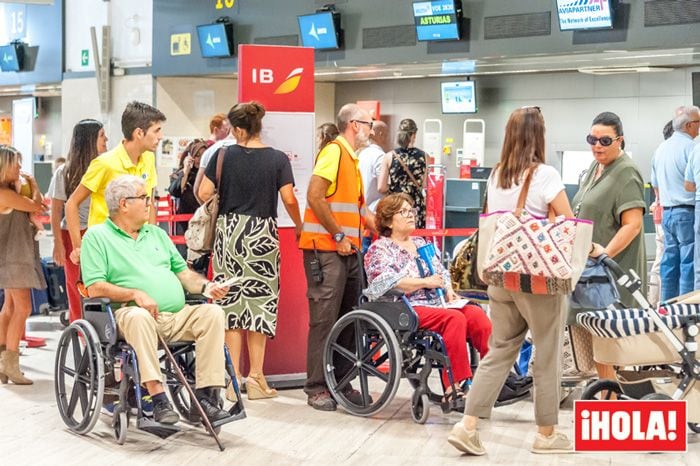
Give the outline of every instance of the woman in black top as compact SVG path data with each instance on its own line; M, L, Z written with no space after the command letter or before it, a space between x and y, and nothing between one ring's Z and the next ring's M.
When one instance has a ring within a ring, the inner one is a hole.
M225 310L227 324L226 341L239 380L239 362L243 337L246 333L251 370L245 382L249 399L270 398L278 395L268 386L263 375L263 366L266 337L275 337L279 288L279 241L277 227L277 203L279 194L286 210L294 223L298 239L302 223L299 206L293 191L294 181L291 165L285 153L262 144L260 137L261 124L265 111L260 103L251 102L234 105L228 115L237 144L228 147L223 156L219 191L220 201L213 255L214 280L238 278L231 286L226 298L216 302ZM208 164L198 195L204 202L214 194L219 151ZM227 389L227 397L232 397L232 391Z
M382 193L404 193L410 196L417 211L415 222L418 229L425 228L426 220L426 210L425 187L427 176L427 157L424 151L414 147L417 133L416 123L411 119L405 119L400 122L397 140L399 147L386 154L378 182L378 190Z

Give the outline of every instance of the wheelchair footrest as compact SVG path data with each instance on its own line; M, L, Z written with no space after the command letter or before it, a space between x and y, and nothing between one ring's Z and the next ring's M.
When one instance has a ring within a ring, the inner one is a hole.
M149 433L157 436L163 439L170 437L172 435L181 431L180 427L176 425L162 424L157 422L152 419L146 417L142 417L137 420L137 425L138 429Z
M242 419L246 418L246 414L245 411L241 411L241 412L211 423L213 428L216 428L229 423Z

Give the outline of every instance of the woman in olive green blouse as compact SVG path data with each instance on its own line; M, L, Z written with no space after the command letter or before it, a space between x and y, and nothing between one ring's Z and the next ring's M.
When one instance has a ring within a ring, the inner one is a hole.
M593 120L590 132L586 139L591 148L595 160L591 165L573 201L574 212L578 218L594 221L593 241L594 245L594 257L604 253L615 260L626 271L632 268L642 279L642 293L646 293L646 257L643 234L643 216L645 209L643 179L636 165L624 151L625 145L622 124L618 116L610 112L603 112ZM621 301L625 307L635 307L636 303L631 295L624 289L620 289ZM614 372L610 366L596 364L599 376L614 379Z

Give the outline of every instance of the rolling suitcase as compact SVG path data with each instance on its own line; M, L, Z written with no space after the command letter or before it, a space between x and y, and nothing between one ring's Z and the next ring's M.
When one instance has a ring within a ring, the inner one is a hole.
M65 279L65 272L63 266L58 266L51 258L42 258L42 266L47 284L48 305L51 311L68 309L68 304Z

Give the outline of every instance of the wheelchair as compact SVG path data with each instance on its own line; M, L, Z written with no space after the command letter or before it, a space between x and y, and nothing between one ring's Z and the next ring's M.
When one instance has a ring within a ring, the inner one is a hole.
M411 416L416 423L423 424L428 420L431 403L439 404L444 414L457 409L458 398L433 391L427 382L433 369L446 369L450 385L454 384L450 360L446 353L445 345L440 333L418 329L418 317L405 296L391 291L391 295L399 300L384 302L368 302L367 297L361 296L359 305L339 318L332 328L324 348L324 375L329 391L338 404L351 414L359 416L371 416L379 412L389 404L395 395L402 377L406 378L414 389L411 401ZM478 355L472 345L468 345L471 368L475 371ZM349 397L348 392L354 380L357 384L357 388L361 395L361 403L355 397ZM366 285L361 253L356 250L360 264L361 282Z
M145 414L142 404L142 393L136 353L125 341L120 339L109 300L104 298L90 298L83 301L83 318L74 322L63 331L58 344L55 362L55 395L60 415L66 426L75 433L85 435L92 431L99 417L105 396L117 398L111 424L116 441L120 445L125 444L130 418L129 394L135 398L136 410L136 427L164 439L180 431L180 426L157 423L151 416ZM194 342L173 342L159 349L163 352L159 357L165 377L165 386L182 420L191 424L203 423L207 431L215 440L220 450L225 450L217 435L224 424L245 418L246 414L230 357L225 347L227 382L233 385L237 400L228 411L231 416L217 422L209 422L194 395L195 371ZM193 403L201 415L190 416L190 409Z

